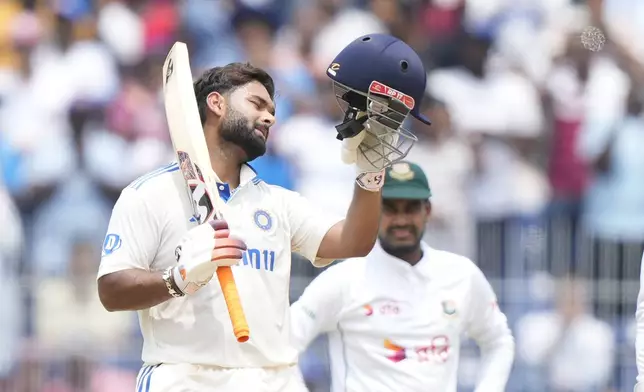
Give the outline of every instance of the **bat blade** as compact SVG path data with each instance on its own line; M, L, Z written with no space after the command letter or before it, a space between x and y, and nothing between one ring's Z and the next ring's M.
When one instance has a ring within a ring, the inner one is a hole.
M219 198L217 187L217 177L213 170L198 110L198 106L193 87L193 80L189 62L189 53L185 43L176 42L170 50L163 65L163 89L165 110L172 142L181 171L185 180L187 193L193 209L193 218L201 224L215 217L222 218L220 206L222 202ZM231 267L218 267L217 274L232 324L234 333L239 343L249 340L249 330L232 272Z
M172 142L180 168L186 182L195 217L199 223L203 223L212 218L216 212L217 195L210 192L216 191L216 178L213 172L205 139L198 112L198 106L194 93L192 75L189 64L189 57L187 47L184 43L177 42L170 50L163 67L163 86L165 110Z

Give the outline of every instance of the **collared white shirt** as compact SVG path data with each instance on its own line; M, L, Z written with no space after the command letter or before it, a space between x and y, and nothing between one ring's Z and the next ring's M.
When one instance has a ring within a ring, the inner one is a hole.
M510 372L514 356L514 343L505 315L498 309L494 292L482 273L470 260L452 253L436 250L422 243L423 259L413 266L384 252L378 244L366 258L351 259L330 267L315 279L291 308L292 343L301 353L319 333L328 333L333 391L404 391L408 392L427 391L455 392L457 387L457 369L461 336L467 334L477 341L483 352L481 378L476 391L503 391Z
M250 340L242 344L235 340L226 306L216 277L194 295L171 299L156 306L138 312L141 329L144 339L142 358L146 364L169 363L187 363L228 367L267 367L296 363L297 351L289 346L289 284L291 265L291 251L297 251L318 266L328 264L330 260L316 259L318 248L326 232L338 221L318 211L297 193L261 182L249 166L243 166L241 176L241 184L232 195L227 184L218 184L220 194L226 201L223 212L233 235L243 239L248 247L241 264L232 268L250 330ZM176 264L174 251L183 235L195 225L183 178L177 164L173 163L137 179L123 191L114 208L105 241L98 277L117 271L128 269L159 271Z

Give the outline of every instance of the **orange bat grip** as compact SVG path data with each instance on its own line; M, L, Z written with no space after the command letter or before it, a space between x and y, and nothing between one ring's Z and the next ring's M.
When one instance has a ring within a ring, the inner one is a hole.
M249 328L241 303L232 271L230 267L218 267L216 271L228 310L234 333L238 342L242 343L248 341L249 337Z

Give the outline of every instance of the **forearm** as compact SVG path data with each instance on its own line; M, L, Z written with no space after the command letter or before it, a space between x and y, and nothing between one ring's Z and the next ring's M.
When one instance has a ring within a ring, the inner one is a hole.
M352 252L354 257L364 256L371 251L377 238L380 217L382 206L381 191L376 192L366 191L356 184L354 190L354 196L349 208L343 225L342 236L344 243L344 248Z
M512 367L514 359L515 347L514 340L510 332L508 332L491 341L480 344L481 352L481 361L482 367L479 381L476 388L475 392L501 391L505 389Z
M142 270L130 269L112 273L101 277L98 281L98 288L100 300L105 308L109 311L135 311L150 308L166 301L172 298L162 277L162 272L150 272Z

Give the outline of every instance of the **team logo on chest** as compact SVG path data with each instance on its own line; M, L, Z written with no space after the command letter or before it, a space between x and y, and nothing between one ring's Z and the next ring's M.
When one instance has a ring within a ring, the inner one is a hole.
M261 230L265 232L270 233L274 231L276 223L274 218L271 213L263 209L259 209L254 212L253 216L253 220L256 226Z

